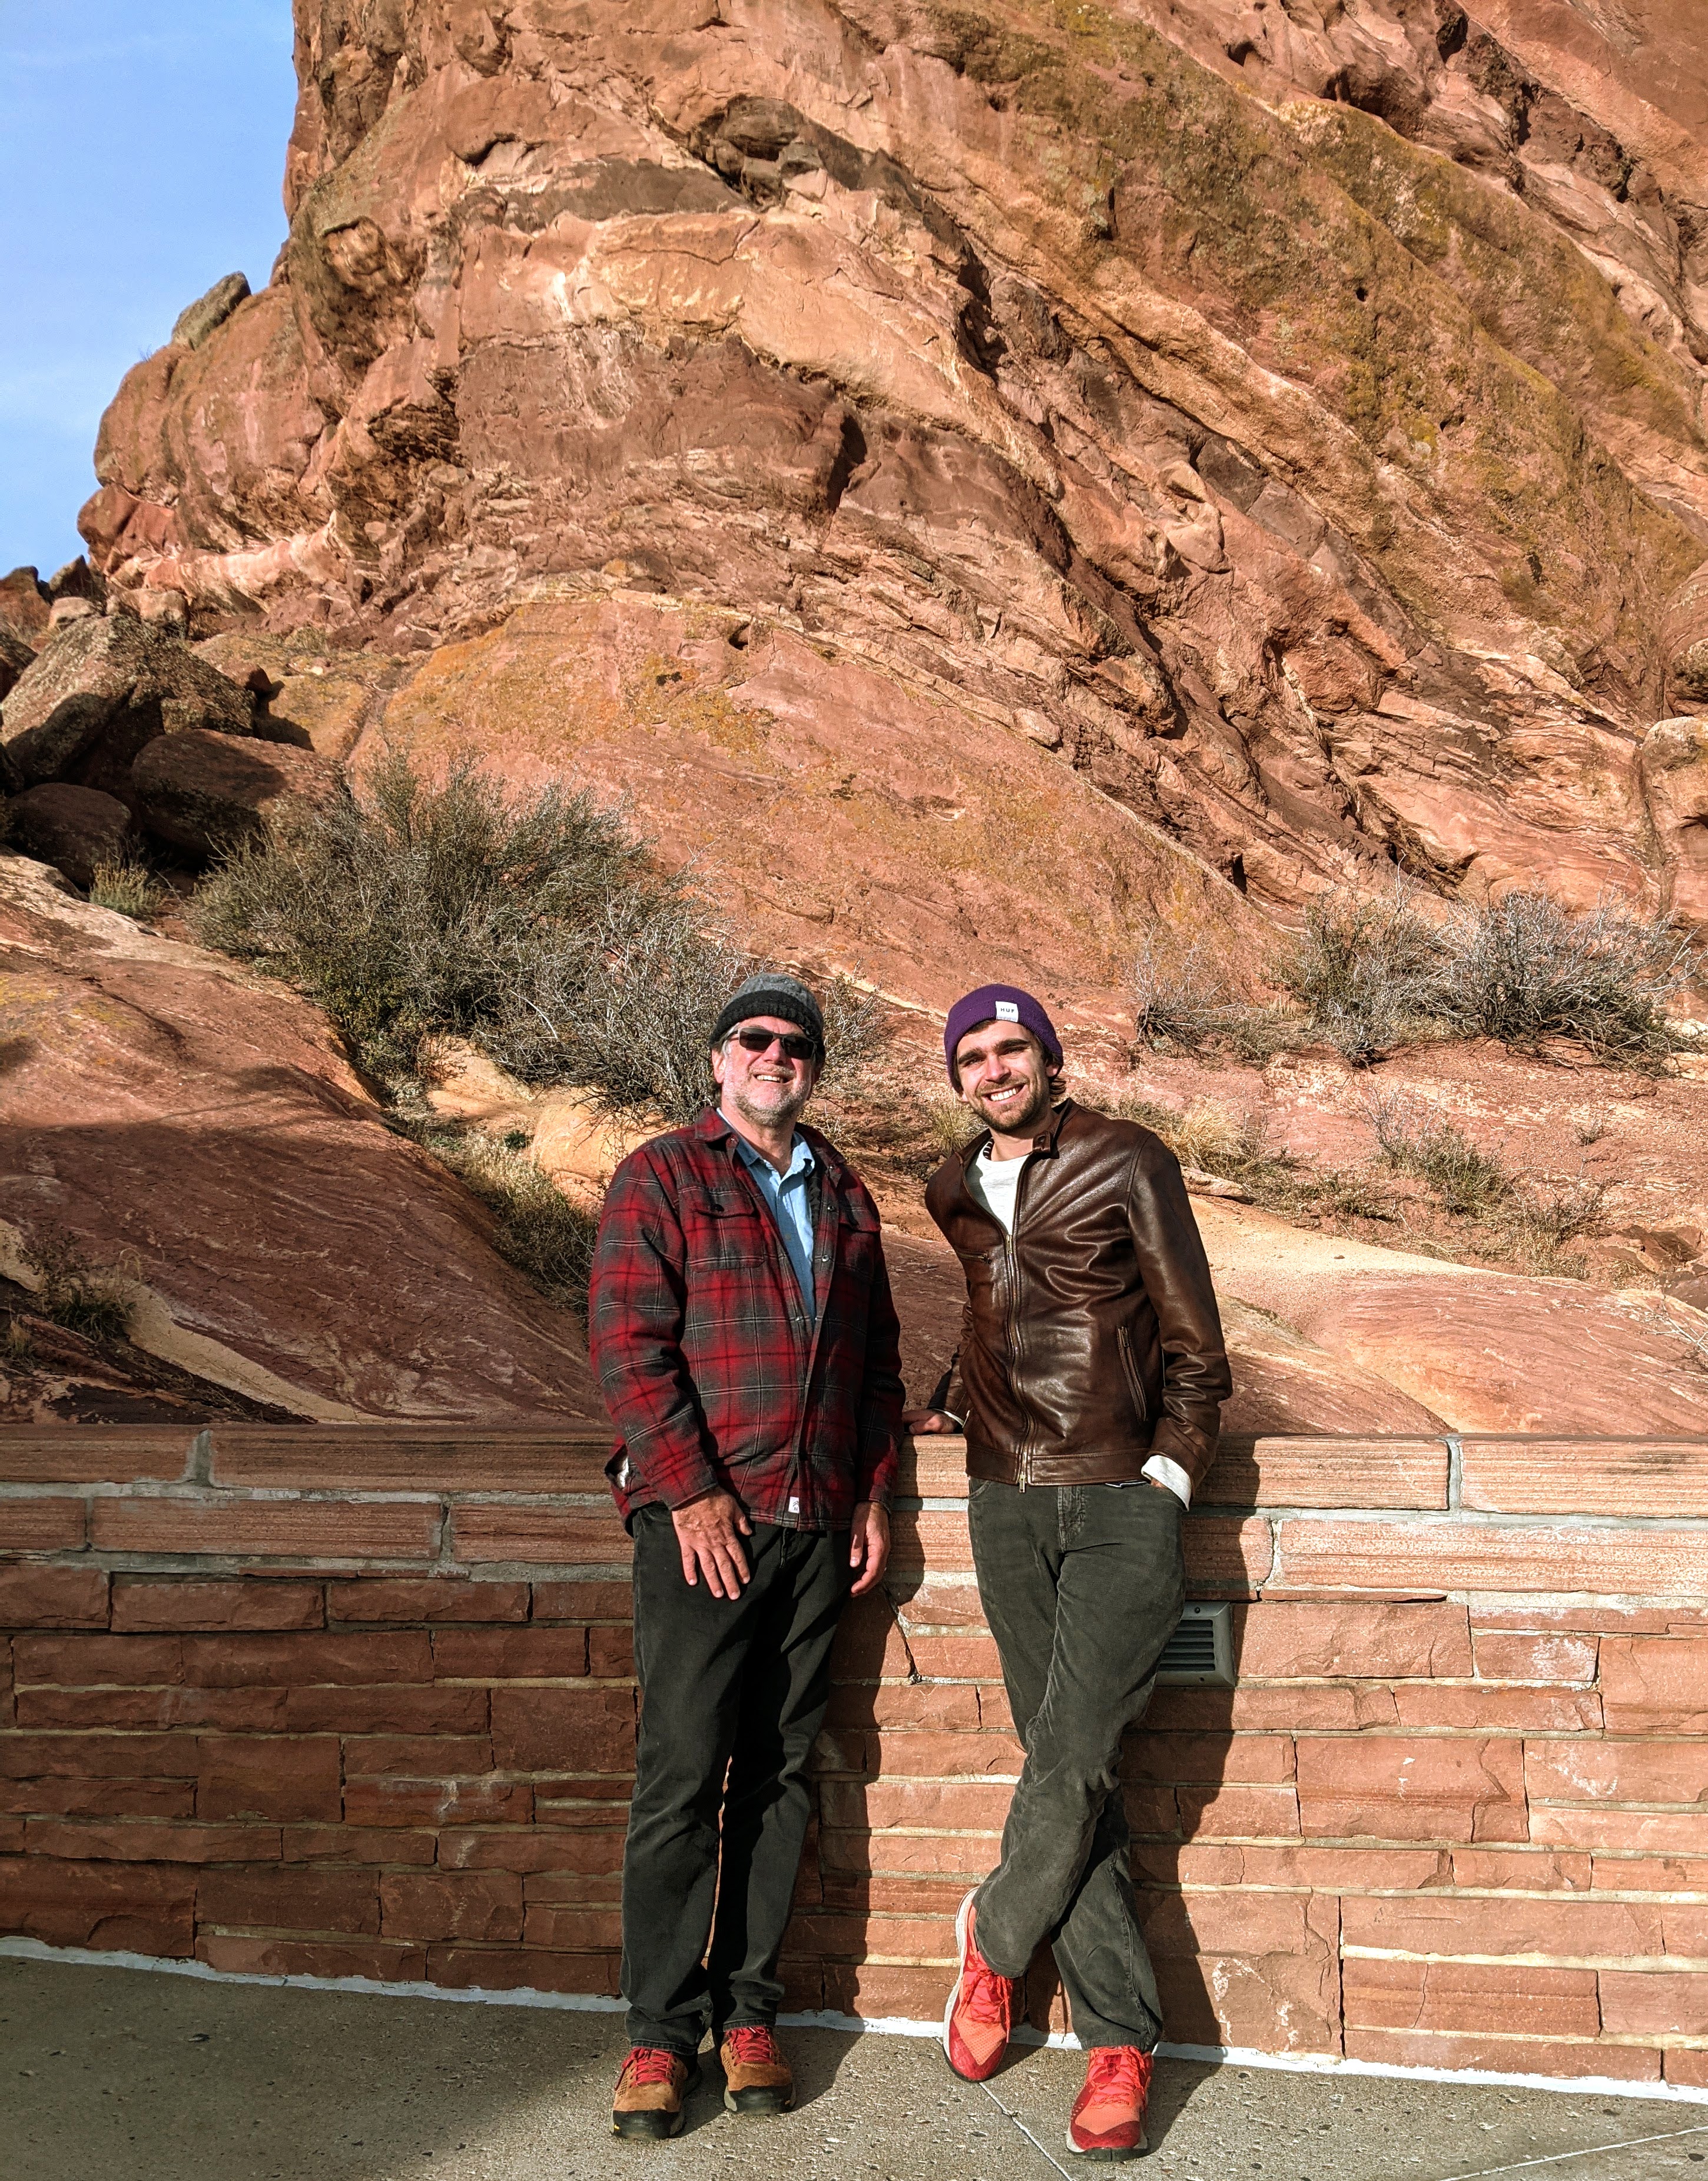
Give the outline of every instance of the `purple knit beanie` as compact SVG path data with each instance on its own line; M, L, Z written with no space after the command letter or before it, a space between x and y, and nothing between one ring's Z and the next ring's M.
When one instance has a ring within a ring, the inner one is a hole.
M1059 1068L1063 1058L1060 1041L1050 1018L1040 1002L1024 990L994 983L977 989L958 1000L949 1013L945 1032L945 1058L951 1087L960 1090L954 1057L960 1041L971 1031L993 1021L1012 1022L1034 1035L1050 1061Z

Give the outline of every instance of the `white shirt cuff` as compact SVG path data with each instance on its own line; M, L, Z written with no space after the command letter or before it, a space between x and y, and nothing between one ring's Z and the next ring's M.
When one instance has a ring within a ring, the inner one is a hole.
M1162 1485L1174 1494L1184 1507L1189 1508L1191 1502L1191 1479L1180 1465L1166 1456L1152 1455L1143 1466L1142 1476L1154 1483Z

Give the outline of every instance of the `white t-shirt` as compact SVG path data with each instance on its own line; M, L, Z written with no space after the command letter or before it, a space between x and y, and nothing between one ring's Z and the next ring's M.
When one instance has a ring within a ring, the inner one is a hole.
M1029 1154L1000 1161L991 1157L992 1146L988 1145L967 1167L967 1178L970 1191L1011 1238L1014 1229L1017 1195L1021 1177ZM1142 1476L1170 1489L1185 1507L1190 1505L1191 1483L1183 1467L1165 1455L1152 1455L1143 1466Z

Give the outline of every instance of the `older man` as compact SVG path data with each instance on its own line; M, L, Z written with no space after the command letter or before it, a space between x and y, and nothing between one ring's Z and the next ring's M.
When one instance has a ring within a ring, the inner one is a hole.
M730 2112L774 2114L792 2102L792 2077L773 2031L783 1991L775 1973L808 1819L805 1764L827 1703L830 1645L846 1599L874 1587L886 1562L901 1401L898 1333L872 1197L825 1137L796 1124L825 1059L823 1015L811 991L793 978L769 972L743 983L718 1018L710 1051L719 1103L697 1122L652 1140L618 1168L602 1218L589 1296L592 1358L620 1440L608 1472L634 1542L635 1656L643 1701L624 1873L622 1981L631 2046L613 2099L617 2135L660 2139L677 2133L706 2029L718 2040Z
M1001 2064L1033 1950L1050 1941L1088 2068L1066 2132L1069 2149L1099 2161L1138 2156L1161 2012L1134 1904L1117 1774L1122 1735L1145 1711L1160 1655L1182 1610L1182 1510L1214 1454L1220 1405L1231 1383L1211 1278L1176 1161L1151 1131L1077 1106L1061 1094L1061 1044L1044 1007L1023 990L990 985L965 996L949 1013L945 1050L950 1083L984 1129L966 1151L947 1158L928 1184L927 1206L962 1264L969 1293L956 1391L942 1389L943 1409L910 1418L920 1430L966 1425L973 1564L1025 1753L995 1871L963 1902L956 1929L961 1963L943 2032L950 2065L967 2079L983 2080Z

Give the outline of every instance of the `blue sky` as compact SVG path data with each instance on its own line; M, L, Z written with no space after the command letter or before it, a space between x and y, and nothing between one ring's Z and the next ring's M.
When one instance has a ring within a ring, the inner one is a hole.
M77 7L0 0L0 572L27 561L47 574L81 550L74 516L95 484L91 456L100 416L129 366L166 341L177 313L224 273L241 269L259 289L285 235L280 185L295 97L289 0L80 0Z

